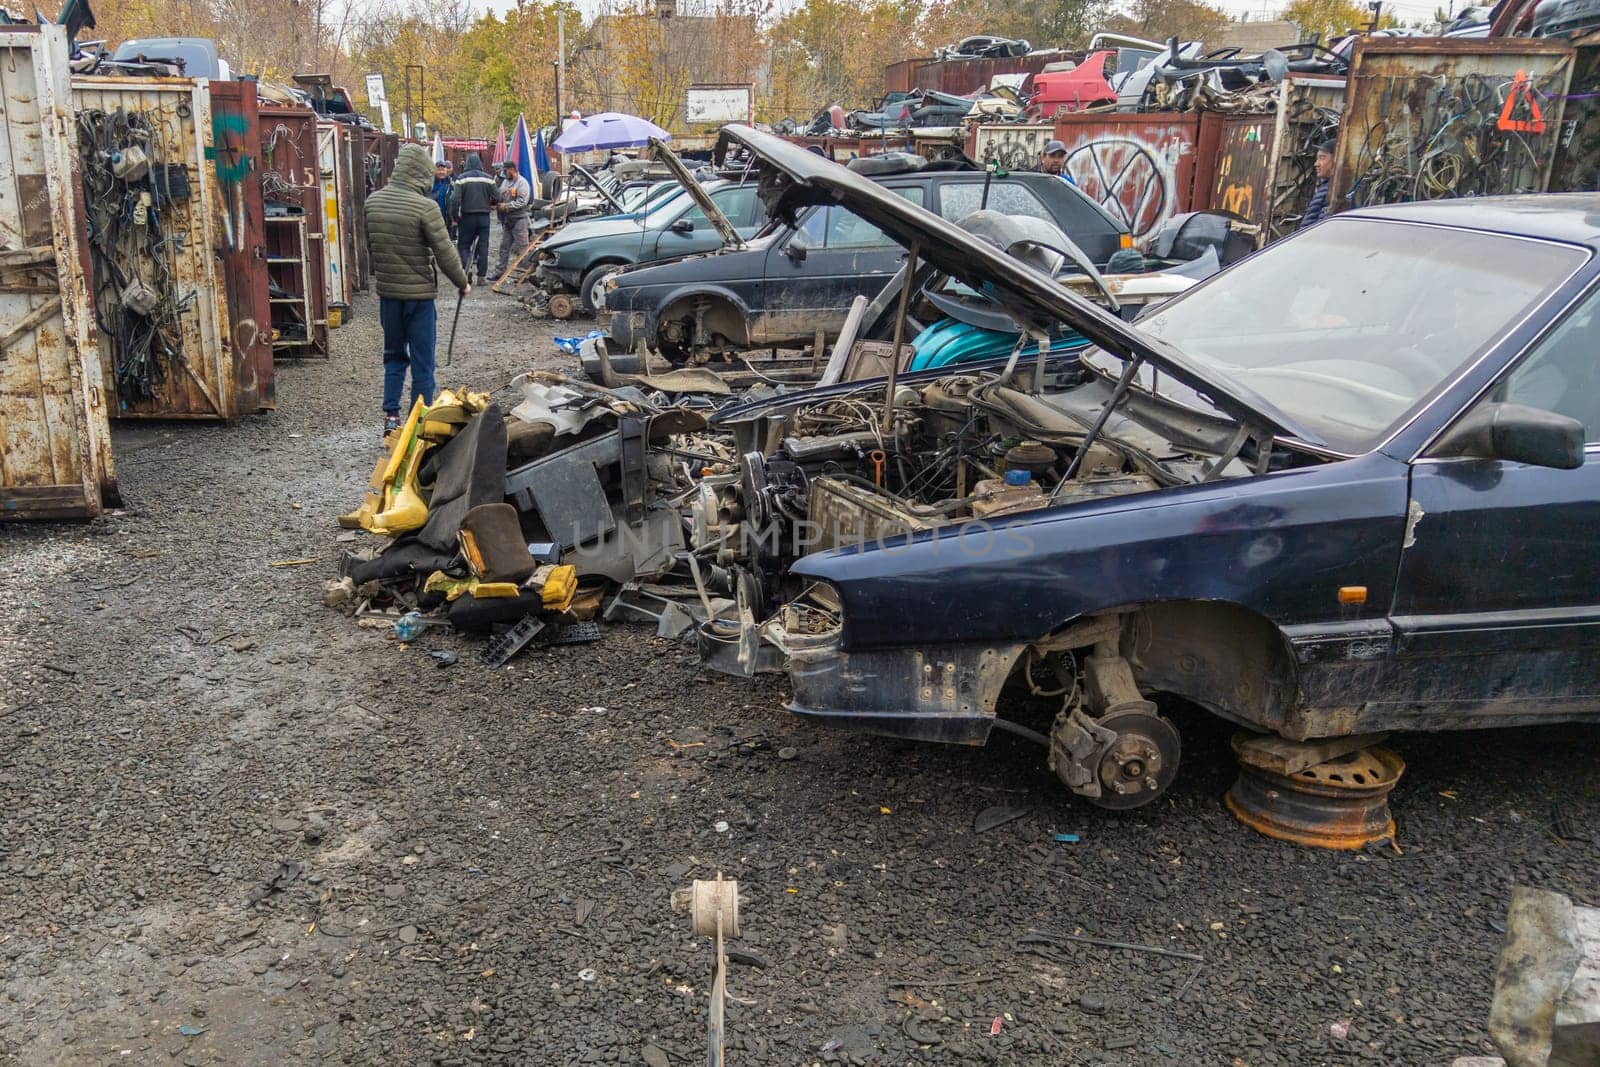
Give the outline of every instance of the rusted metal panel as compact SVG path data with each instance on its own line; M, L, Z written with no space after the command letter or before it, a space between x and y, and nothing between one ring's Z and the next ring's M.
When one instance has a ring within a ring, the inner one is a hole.
M274 352L283 356L328 355L326 267L323 245L324 209L318 152L317 116L308 108L275 105L260 107L264 195L275 215L294 216L290 222L270 221L265 225L269 278L287 295L274 300L305 296L305 303L273 303Z
M886 65L884 71L883 92L886 94L896 92L909 92L914 86L914 73L917 67L934 61L929 58L913 58Z
M1270 205L1270 177L1273 158L1275 127L1272 115L1231 115L1210 112L1202 114L1196 154L1196 171L1189 209L1227 212L1255 228L1258 237L1265 232Z
M1031 170L1039 166L1044 146L1057 135L1053 123L1031 124L1002 124L974 125L969 140L969 157L985 164L996 162L1005 170Z
M1173 215L1190 209L1200 117L1186 113L1073 113L1057 115L1054 135L1068 147L1066 169L1083 191L1093 197L1127 225L1136 240L1146 237L1155 227Z
M1600 191L1600 33L1592 33L1575 41L1574 69L1557 149L1549 182L1549 191Z
M165 242L166 260L153 268L165 274L176 306L174 325L165 332L172 347L159 381L152 380L150 397L131 397L117 394L118 342L105 329L99 332L107 395L114 398L113 417L134 418L226 419L256 408L255 391L236 377L230 322L220 258L225 239L222 231L230 222L212 164L215 147L209 94L206 79L75 76L72 80L73 101L81 122L87 112L144 116L153 133L147 148L153 165L180 168L188 183L188 196L169 204L161 221L167 232L183 238ZM93 279L97 301L111 297L116 282L97 270Z
M209 84L214 142L214 168L225 219L222 259L231 330L236 390L242 411L253 394L258 409L276 408L271 322L261 183L261 139L256 87L254 82L214 81Z
M0 114L6 129L0 141L0 520L82 518L97 516L105 504L118 504L105 400L79 228L83 214L75 123L72 116L66 35L62 26L47 25L0 34Z
M843 162L859 157L880 155L889 152L917 151L914 140L907 134L893 134L886 137L843 137L796 135L788 136L784 139L807 148L818 147L828 158Z
M1330 209L1427 199L1542 191L1546 190L1573 64L1573 48L1562 41L1518 38L1489 39L1363 38L1355 44L1348 81L1347 103L1330 190ZM1518 86L1521 71L1540 111L1537 120ZM1507 129L1501 108L1509 96L1519 100Z
M348 127L336 122L318 121L317 126L318 162L323 208L323 251L329 327L337 327L351 301L354 265L348 229L351 223L349 195L348 154L344 144L348 136Z
M1038 74L1047 64L1082 59L1082 53L1060 50L1053 50L1016 57L972 58L924 61L914 68L911 78L913 88L963 95L987 89L996 75Z
M1341 77L1317 77L1290 75L1280 86L1279 105L1274 116L1274 144L1268 186L1272 191L1265 241L1274 240L1296 229L1316 188L1315 162L1317 146L1337 136L1345 102L1346 80Z
M353 126L345 140L346 152L346 170L350 177L348 188L351 202L351 224L348 228L351 239L351 250L356 267L355 286L362 291L369 289L371 278L365 212L365 199L370 187L370 177L367 166L365 130Z

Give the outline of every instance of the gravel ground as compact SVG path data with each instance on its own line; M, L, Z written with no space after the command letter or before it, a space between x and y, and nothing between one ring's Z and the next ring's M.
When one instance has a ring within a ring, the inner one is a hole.
M733 969L732 1063L1434 1064L1481 1050L1504 906L1513 883L1556 889L1598 906L1594 730L1565 727L1397 740L1410 767L1395 796L1403 853L1326 854L1271 842L1237 825L1219 802L1233 774L1221 725L1185 717L1185 770L1158 809L1117 816L1070 799L1029 743L1003 734L985 749L943 748L828 732L787 716L782 686L703 673L691 648L616 626L597 645L531 652L497 673L476 666L469 642L430 633L410 649L319 604L340 547L333 517L357 503L379 446L379 350L373 300L336 337L334 359L279 366L279 410L228 425L120 425L114 442L127 509L92 524L0 528L0 1058L19 1063L469 1062L687 1064L703 1060L710 950L669 907L672 889L721 870L744 888L743 945L768 965ZM466 301L456 359L440 381L494 389L528 366L555 366L550 328L505 298L477 292ZM1203 955L1204 962L1078 945L1042 956L1018 950L1029 929L1080 933ZM1022 819L976 834L974 815L995 804L1027 809ZM461 663L440 669L424 649L457 648Z

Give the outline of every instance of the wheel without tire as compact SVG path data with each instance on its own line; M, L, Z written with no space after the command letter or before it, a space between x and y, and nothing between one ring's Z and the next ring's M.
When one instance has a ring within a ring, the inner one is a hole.
M570 294L561 293L550 295L548 302L549 314L554 318L561 320L566 320L571 318L576 310L574 297Z
M1117 736L1101 755L1095 767L1101 790L1099 797L1085 797L1097 806L1113 810L1128 810L1146 805L1160 797L1175 779L1181 752L1180 736L1172 723L1164 717L1144 712L1112 713L1097 721L1099 726L1114 731Z

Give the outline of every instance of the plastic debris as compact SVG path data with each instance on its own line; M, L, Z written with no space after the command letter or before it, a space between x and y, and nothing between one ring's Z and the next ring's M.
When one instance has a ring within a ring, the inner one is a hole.
M1055 841L1061 843L1079 843L1080 839L1079 835L1075 833L1058 833L1053 836Z

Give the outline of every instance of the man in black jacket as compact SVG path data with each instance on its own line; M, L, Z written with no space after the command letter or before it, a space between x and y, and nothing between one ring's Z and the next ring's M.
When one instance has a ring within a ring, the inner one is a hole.
M1329 215L1329 189L1335 161L1336 139L1329 139L1318 146L1314 164L1317 181L1310 200L1298 228L1305 228L1313 225Z
M472 280L480 281L487 275L490 233L490 217L499 200L494 179L482 169L480 156L476 153L467 155L465 171L457 180L451 193L451 217L458 219L459 255L464 266L475 262L476 273Z

